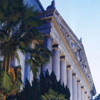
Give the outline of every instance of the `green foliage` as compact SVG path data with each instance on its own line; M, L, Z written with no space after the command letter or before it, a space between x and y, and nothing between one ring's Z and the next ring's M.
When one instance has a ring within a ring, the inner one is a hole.
M19 100L32 100L32 92L33 92L31 88L31 86L28 80L26 80L26 83L24 88L21 94L19 94Z
M53 71L51 74L51 75L50 79L52 83L51 87L54 91L58 92L57 80L55 75Z
M6 73L6 71L4 70L0 70L0 90L2 90L2 93L7 96L10 95L12 95L13 93L13 95L17 93L18 91L19 93L20 87L21 83L22 85L21 78L21 72L19 71L17 71L19 67L16 67L15 71L13 72L17 73L15 75L15 80L13 80L12 75L12 73L8 72L10 73Z
M31 100L41 100L40 89L40 83L38 79L36 78L34 78L34 81L32 83L32 88L33 92L32 97L33 99Z
M17 100L42 100L40 99L47 100L70 100L69 97L70 97L70 93L68 88L66 86L66 88L60 84L60 83L56 81L56 78L53 72L52 73L49 77L49 75L48 70L45 74L45 77L43 73L41 73L40 78L40 80L39 80L36 78L35 77L33 82L32 83L32 87L30 84L28 80L26 80L26 83L24 88L23 91L22 91L15 96L10 96L6 99L9 100L14 100L15 97ZM57 87L55 88L51 88L54 86L53 85ZM54 85L54 80L56 84ZM52 75L52 79L51 77ZM58 88L60 89L57 89Z
M10 75L5 72L6 71L1 70L0 73L1 78L0 76L1 80L0 81L0 91L1 89L4 94L8 92L11 92L12 88L12 84L10 83L12 83L12 79Z
M66 87L62 86L60 82L57 82L56 76L55 75L53 71L49 77L49 74L47 70L45 73L45 77L43 73L41 73L40 78L40 87L41 95L45 95L45 93L49 92L47 91L51 89L59 94L61 94L65 95L65 98L69 100L70 96L70 92L68 88L67 89L67 85Z
M26 78L26 83L24 88L23 91L22 91L16 95L12 95L7 97L7 100L14 100L16 98L18 100L31 100L32 91L31 90L31 86L28 80Z
M34 49L27 49L26 52L30 54L31 54L30 60L29 58L26 62L27 63L29 63L33 72L35 77L37 77L37 72L39 67L42 67L40 66L44 64L49 60L49 56L52 55L50 51L42 45L42 46L38 44L36 44Z
M62 94L59 94L51 89L47 92L49 93L44 93L46 94L41 96L42 98L42 100L68 100L64 98L66 97Z
M38 67L41 67L41 65L46 63L49 59L49 55L51 55L51 53L48 49L43 46L43 42L44 38L43 34L38 31L37 28L38 27L41 25L42 21L36 17L37 13L37 11L33 11L33 7L30 7L26 5L23 5L23 0L0 0L0 53L1 51L0 56L3 56L4 58L3 63L2 65L0 61L0 69L5 71L5 73L1 72L0 74L2 74L0 78L0 86L1 92L7 96L9 94L10 96L11 92L11 90L14 95L16 90L16 93L19 92L20 82L21 81L17 75L15 80L13 80L12 73L10 73L8 72L11 67L15 68L12 63L15 58L16 58L20 65L19 55L18 54L18 50L19 50L24 54L28 53L29 57L28 61L35 76L37 75L37 71ZM32 48L31 44L34 44L34 48ZM12 91L13 89L14 91ZM19 88L16 88L17 87Z
M3 15L0 18L0 47L1 55L3 55L7 61L8 64L11 60L12 62L12 58L16 57L19 62L19 56L17 50L19 50L20 49L22 53L29 53L30 57L30 59L34 62L32 66L32 62L31 65L31 67L35 66L36 68L37 64L39 66L41 66L41 64L44 64L47 60L48 62L49 56L51 53L48 49L43 46L43 41L44 37L42 33L38 32L37 28L35 27L39 27L42 22L42 21L36 18L37 12L38 11L34 11L33 13L33 8L31 7L26 6L28 5L23 5L23 0L6 0L6 3L5 0L1 0L2 3L0 3L0 15ZM9 69L10 66L6 65L4 65L4 68ZM29 44L34 43L35 47L33 49L31 45ZM33 39L36 42L35 44L33 41ZM34 65L36 64L36 66ZM34 69L33 67L32 69ZM4 62L5 64L5 61Z

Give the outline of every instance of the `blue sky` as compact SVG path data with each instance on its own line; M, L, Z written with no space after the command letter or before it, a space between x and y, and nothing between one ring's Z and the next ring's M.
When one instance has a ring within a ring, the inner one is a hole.
M100 0L58 0L60 1L56 0L55 1L56 8L61 15L79 39L82 37L82 42L84 46L86 54L90 68L93 78L94 82L96 87L97 93L100 93L100 62ZM40 0L44 7L45 8L49 5L50 5L52 0Z

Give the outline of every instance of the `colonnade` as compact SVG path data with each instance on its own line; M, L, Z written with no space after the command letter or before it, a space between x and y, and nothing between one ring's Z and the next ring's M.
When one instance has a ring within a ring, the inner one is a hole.
M52 70L56 76L58 82L60 79L61 84L64 84L65 87L67 85L70 91L71 95L70 100L90 100L89 93L88 94L81 82L82 81L78 79L77 75L73 70L71 66L72 65L67 65L67 62L65 58L65 55L61 56L60 55L60 50L58 46L58 44L56 44L52 46L52 39L51 37L47 37L44 42L44 44L51 52L52 50L53 56L54 57L50 57L50 61L46 64L43 66L43 72L47 70L49 71L49 74L51 74Z

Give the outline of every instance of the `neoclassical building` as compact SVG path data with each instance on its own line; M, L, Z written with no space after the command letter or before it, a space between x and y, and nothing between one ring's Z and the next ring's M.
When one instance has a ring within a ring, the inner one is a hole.
M93 100L93 97L96 93L95 85L94 84L90 69L88 63L84 48L81 40L78 39L71 29L64 20L56 9L54 0L52 2L50 6L49 5L45 11L39 0L24 0L24 2L30 4L28 5L34 6L37 11L37 8L40 13L39 13L38 17L42 19L45 19L46 21L39 29L40 32L44 33L45 37L46 36L44 44L53 54L53 57L50 57L50 61L46 64L43 67L43 71L44 73L47 69L49 72L49 74L53 71L55 74L58 81L60 80L62 85L63 83L65 87L67 85L70 91L71 95L70 100ZM22 67L22 79L24 83L26 78L27 77L30 81L31 82L33 78L32 71L30 73L30 68L27 67L27 65L24 67ZM24 55L20 54L21 62L21 66L24 66L24 63L25 59L28 59L26 55ZM18 52L20 53L20 51Z

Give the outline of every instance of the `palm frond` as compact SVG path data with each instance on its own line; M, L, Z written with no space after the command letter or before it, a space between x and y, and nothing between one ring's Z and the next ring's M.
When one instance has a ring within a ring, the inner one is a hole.
M12 84L12 79L10 75L8 75L5 71L1 71L3 72L0 72L2 77L1 77L0 81L1 80L0 86L1 85L0 87L3 91L2 92L6 93L11 91L12 90L12 86L11 82Z

